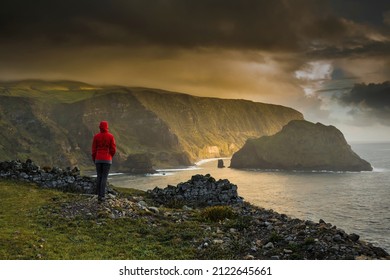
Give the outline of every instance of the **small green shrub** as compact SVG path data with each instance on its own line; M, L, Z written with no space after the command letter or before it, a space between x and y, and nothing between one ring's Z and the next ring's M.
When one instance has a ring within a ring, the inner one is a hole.
M234 213L231 207L229 206L212 206L206 208L201 211L201 217L206 220L209 220L214 222L221 221L225 219L230 219L234 217Z
M307 237L306 239L305 237L304 244L304 245L308 245L313 244L315 243L315 239L312 237Z
M279 235L276 231L273 231L270 236L269 241L275 243L279 242L279 241L283 240L283 237Z

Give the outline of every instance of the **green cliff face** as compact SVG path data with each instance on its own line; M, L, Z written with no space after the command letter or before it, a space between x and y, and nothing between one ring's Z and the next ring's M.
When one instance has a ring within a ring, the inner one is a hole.
M98 125L101 120L107 120L110 125L110 131L115 135L118 146L118 153L115 159L116 168L120 169L130 155L137 154L148 155L155 166L161 167L187 165L199 159L224 156L230 156L240 148L248 138L274 134L290 121L296 119L303 119L302 114L290 108L241 100L228 100L212 98L204 98L152 89L117 87L98 87L82 83L65 81L51 82L29 80L17 82L0 82L0 156L2 160L18 158L22 159L31 158L43 165L71 166L76 164L83 168L93 167L90 154L90 148L93 135L98 132Z
M243 148L234 154L231 161L231 168L238 168L274 169L285 170L303 170L310 171L314 170L343 171L372 171L371 165L354 153L346 141L342 133L336 128L332 126L328 126L318 123L316 124L301 120L297 120L289 123L279 132L272 136L267 136L256 139L252 139L247 141Z

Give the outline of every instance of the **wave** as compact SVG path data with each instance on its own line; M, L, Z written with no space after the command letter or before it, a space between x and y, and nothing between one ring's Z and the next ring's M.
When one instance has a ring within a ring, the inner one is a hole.
M125 173L109 173L108 177L109 176L115 176L122 175Z
M113 176L117 176L125 174L123 173L109 173L108 175L109 177ZM95 174L91 175L89 176L95 178L98 176Z
M174 168L168 169L170 168L164 169L156 169L157 173L149 174L144 174L148 177L154 177L165 176L169 176L173 175L178 172L196 170L198 170L203 169L197 166L187 166L189 167L178 168Z
M373 171L371 172L381 173L385 172L389 172L389 169L383 168L378 168L373 166Z
M257 172L262 172L267 173L267 172L271 173L275 172L276 173L294 173L301 174L306 173L317 174L315 173L322 174L354 174L361 173L382 172L387 172L390 170L379 168L373 168L373 171L342 171L322 170L294 170L274 169L262 169L246 168L242 170Z
M195 162L195 165L199 166L209 162L215 161L221 159L225 160L229 160L232 158L228 157L223 158L219 157L217 158L213 158L203 159L197 162Z
M187 167L180 168L166 169L157 169L156 171L160 173L161 172L176 172L192 170L196 170L203 169L197 166L189 166Z
M174 172L164 172L160 173L146 174L144 175L147 177L154 177L167 176L171 176L175 174Z

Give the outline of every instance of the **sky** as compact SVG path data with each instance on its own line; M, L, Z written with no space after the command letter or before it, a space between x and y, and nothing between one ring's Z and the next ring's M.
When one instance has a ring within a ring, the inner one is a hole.
M240 99L284 105L299 110L307 120L335 126L341 130L348 141L390 141L390 1L380 0L98 0L35 0L1 0L0 11L0 80L37 79L55 80L62 79L82 81L96 85L117 85L151 87L203 96Z

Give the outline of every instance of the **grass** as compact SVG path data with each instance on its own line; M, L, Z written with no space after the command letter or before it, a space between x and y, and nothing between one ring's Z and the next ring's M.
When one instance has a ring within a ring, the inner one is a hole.
M222 220L226 219L230 219L234 217L234 213L231 207L229 206L212 206L210 207L204 208L200 214L201 218L202 218L207 221L208 220L214 222L222 221Z
M59 215L63 204L89 198L88 197L80 195L39 188L31 184L4 180L0 180L0 259L53 259L57 260L90 259L196 259L196 250L191 243L194 238L203 235L196 220L177 223L161 218L152 221L147 213L136 218L123 218L113 219L106 217L93 218L77 217L72 219ZM139 194L139 191L130 191L121 195L130 195Z

